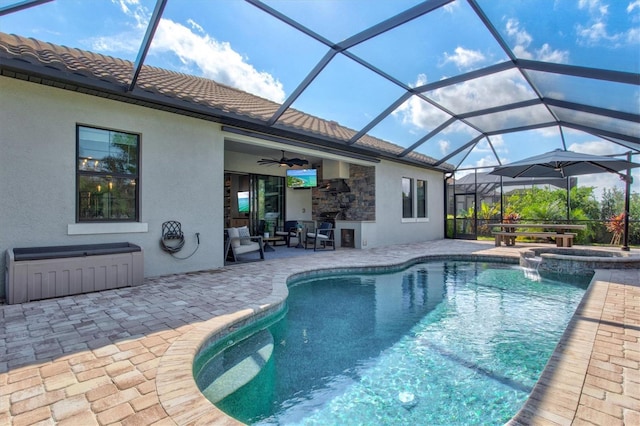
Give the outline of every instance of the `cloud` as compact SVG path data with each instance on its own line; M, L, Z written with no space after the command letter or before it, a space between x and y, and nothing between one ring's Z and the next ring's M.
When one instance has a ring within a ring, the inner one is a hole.
M474 153L490 153L495 162L495 156L493 155L494 149L498 153L508 152L502 135L491 135L488 142L486 138L481 139L476 145L473 150Z
M192 28L201 34L206 34L206 33L203 27L201 26L193 20L192 19L188 19L187 22Z
M465 49L461 47L457 47L454 54L450 55L447 53L444 54L444 61L445 63L449 62L453 63L460 69L464 70L468 70L472 68L477 64L481 63L485 61L485 56L481 52Z
M449 13L454 13L455 11L460 9L460 2L453 1L455 2L448 3L445 5L443 7L444 10Z
M175 55L184 67L194 73L232 87L281 103L286 97L282 83L269 73L256 70L246 57L235 51L228 42L218 41L207 34L202 26L192 19L187 20L188 26L166 19L161 19L152 43L149 54L169 53ZM141 5L138 0L111 0L129 20L129 30L115 35L94 37L91 41L93 50L104 52L136 54L140 47L140 43L146 30L151 15L148 9Z
M631 28L626 34L626 42L631 45L635 44L636 45L640 44L640 28Z
M140 38L135 35L125 35L124 33L118 36L99 36L93 37L90 41L91 49L94 51L113 54L124 53L131 55L136 55L140 47Z
M498 153L503 152L508 152L503 136L504 135L494 135L490 137L489 138L489 139L494 148Z
M149 22L150 15L147 10L140 5L139 0L112 0L112 3L118 5L123 13L128 16L134 18L136 28L145 30L148 20Z
M578 5L579 9L588 9L592 13L597 13L605 16L608 12L608 5L603 4L601 0L579 0Z
M449 141L443 139L438 141L438 145L441 153L444 155L448 154L451 147L451 145Z
M536 50L536 59L543 61L557 63L568 63L568 51L553 50L546 42L540 49Z
M566 148L570 151L578 152L586 154L598 155L600 156L618 154L620 153L620 146L609 142L603 141L588 141L590 142L573 143Z
M150 18L148 11L140 5L138 0L111 0L112 4L116 5L125 16L129 18L124 24L126 30L115 35L103 36L94 36L88 41L92 50L112 54L126 54L135 56L140 48L140 43L146 30L147 24Z
M465 113L536 98L536 95L521 77L517 70L509 70L424 93L431 99L454 113ZM518 57L558 63L568 63L569 52L556 49L546 42L538 48L533 48L534 39L520 24L517 19L508 19L506 23L506 32L508 37L515 41L514 52ZM554 120L544 107L531 107L494 114L469 118L468 121L480 129L489 130L505 127L514 127L535 123L545 123ZM421 131L430 131L448 119L448 115L414 96L393 113L405 125L410 125ZM470 68L486 59L482 53L458 46L452 54L445 54L445 62L453 63L460 68ZM479 133L473 128L459 121L445 129L442 133L463 132L474 137ZM414 88L427 84L426 75L422 74L417 77ZM558 135L557 128L540 130L540 132Z
M489 107L508 104L516 102L536 98L535 94L522 79L517 70L508 70L503 72L464 82L425 93L430 98L455 113L481 110ZM431 131L451 117L447 114L414 96L393 112L394 116L399 119L403 125L408 125L421 131ZM481 129L496 129L504 126L508 127L532 123L544 123L553 119L543 106L521 109L517 109L496 114L473 117L468 120ZM461 132L474 137L479 134L475 129L462 122L458 121L443 130L443 133ZM415 85L417 87L427 84L426 75L419 75Z
M568 63L569 57L569 52L561 50L554 50L548 43L544 43L541 47L532 51L530 49L533 42L533 38L525 29L521 28L519 21L513 18L507 20L505 28L507 36L515 43L512 49L516 56L523 59L533 59L543 61L549 61L557 63Z
M474 167L481 168L491 168L497 166L498 164L496 159L495 156L489 155L485 155L485 156L479 159L475 162Z
M578 25L576 29L579 39L580 43L588 45L593 45L598 44L601 40L615 41L619 39L619 35L609 35L607 31L606 25L603 21L598 21L593 23L589 26Z
M600 0L580 0L578 3L578 9L587 10L590 16L590 22L586 25L576 25L576 33L578 37L578 42L583 45L592 46L604 43L611 47L618 47L621 45L630 45L637 44L640 40L640 33L637 27L633 26L624 32L610 33L608 28L609 6ZM631 15L638 9L640 9L640 0L633 0L627 5L626 12ZM637 16L633 15L630 20L637 22Z
M483 139L476 144L469 156L469 160L474 162L468 166L470 167L487 168L491 168L499 165L498 161L494 152L500 156L508 153L504 140L502 135L495 135L490 137L490 142L493 147L493 151L487 139Z
M427 103L416 96L412 96L409 100L404 103L391 114L400 120L403 125L408 125L423 130L427 129L430 130L438 126L451 117L448 114ZM414 87L425 85L428 82L425 74L419 74Z
M532 41L532 37L526 30L520 29L520 23L515 19L509 19L506 24L506 33L511 39L515 41L516 46L525 49L530 45Z
M282 84L269 73L257 71L253 66L248 63L247 59L234 50L229 43L217 41L209 36L196 34L190 29L181 24L162 18L152 44L152 53L169 52L175 54L185 66L195 65L204 77L209 78L219 83L225 84L280 103L284 101L285 95Z

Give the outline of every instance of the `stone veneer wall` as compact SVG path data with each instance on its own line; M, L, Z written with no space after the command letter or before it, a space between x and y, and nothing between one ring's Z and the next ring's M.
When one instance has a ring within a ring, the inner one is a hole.
M342 220L363 221L375 220L375 167L350 164L350 178L344 180L350 188L350 192L342 193L327 192L320 189L329 181L322 179L322 164L313 165L318 171L319 187L313 189L312 200L313 198L312 212L314 220L320 220L320 213L332 211L342 211L342 213L336 218Z

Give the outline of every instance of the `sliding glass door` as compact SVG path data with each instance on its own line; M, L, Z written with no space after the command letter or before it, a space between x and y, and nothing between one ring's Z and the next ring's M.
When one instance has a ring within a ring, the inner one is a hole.
M273 233L275 229L282 226L284 218L285 194L285 178L277 176L257 175L250 175L250 179L251 189L250 193L251 201L250 215L251 221L251 228L254 234L261 232L269 231Z

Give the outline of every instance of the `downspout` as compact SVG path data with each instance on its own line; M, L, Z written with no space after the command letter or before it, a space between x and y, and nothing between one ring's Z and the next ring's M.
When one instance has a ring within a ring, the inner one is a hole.
M477 185L478 185L477 180L477 169L475 169L474 172L474 228L475 238L477 241L479 232L478 223L478 218L477 214L478 208Z
M567 213L567 223L571 222L570 221L571 201L570 193L571 189L571 179L568 175L566 178L567 202L566 204L567 208L566 215Z
M630 194L631 184L633 179L631 175L631 170L632 169L628 168L625 178L625 204L624 227L624 232L623 245L621 249L624 251L630 251L628 244L629 224L630 202ZM627 159L630 163L632 159L631 151L627 152Z
M504 191L503 180L503 176L500 176L500 218L499 223L503 223L504 217L505 217L504 213Z
M443 205L444 219L443 223L444 227L444 237L448 239L447 232L447 223L448 219L447 218L449 193L448 192L448 185L447 183L449 179L453 177L454 173L452 171L449 175L443 174L444 178L443 182L444 188L443 192L445 196L444 195ZM455 231L455 223L453 228ZM453 238L453 234L451 237Z

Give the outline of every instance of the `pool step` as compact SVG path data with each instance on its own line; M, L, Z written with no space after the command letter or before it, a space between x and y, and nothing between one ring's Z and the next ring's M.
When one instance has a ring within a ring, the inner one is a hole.
M198 378L199 386L207 399L214 403L218 402L249 382L256 376L272 356L274 345L273 336L268 330L264 329L240 342L234 344L217 355L207 363L206 373Z

